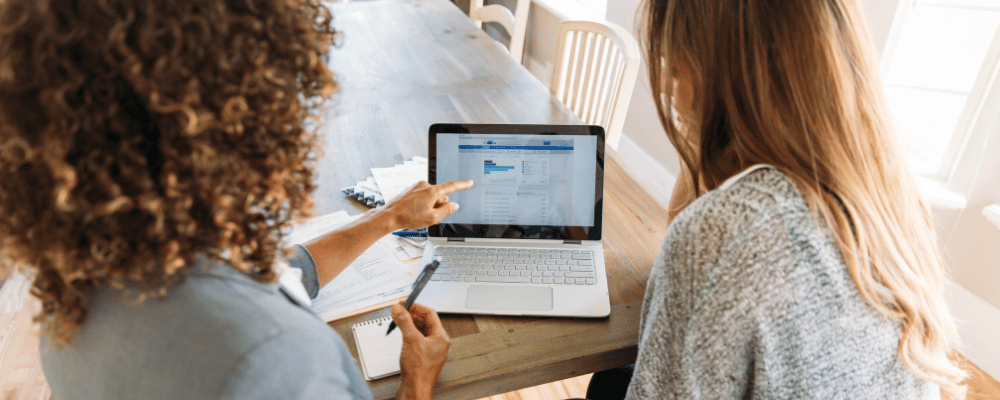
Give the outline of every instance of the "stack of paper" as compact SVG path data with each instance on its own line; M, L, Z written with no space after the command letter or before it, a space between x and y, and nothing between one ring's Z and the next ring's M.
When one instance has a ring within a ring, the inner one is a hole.
M387 168L372 168L371 171L381 193L388 203L394 199L405 190L418 182L427 180L427 159L423 157L414 157L410 160L406 161L402 164Z
M412 279L407 268L383 244L377 243L368 249L327 285L321 288L316 298L312 300L314 312L327 322L343 315L409 294ZM348 216L344 210L313 218L291 228L285 239L288 245L305 243L354 220L360 216Z
M402 164L384 168L371 168L372 175L365 180L359 182L353 186L341 189L344 194L371 208L382 206L396 198L411 186L421 181L427 181L427 158L416 156ZM422 256L425 238L421 237L387 237L381 241L401 260L407 260Z
M364 181L359 181L355 185L341 189L344 194L369 207L373 208L384 205L400 194L409 187L418 182L427 180L427 158L417 156L401 164L386 168L371 168L372 175Z
M383 239L383 243L391 249L396 256L398 258L403 261L423 256L424 246L427 237L417 237L415 238L405 237L388 236Z

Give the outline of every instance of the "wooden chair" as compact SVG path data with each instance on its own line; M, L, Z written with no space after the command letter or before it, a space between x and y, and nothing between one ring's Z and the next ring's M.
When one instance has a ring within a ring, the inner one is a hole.
M483 22L496 22L503 26L511 38L508 51L515 61L520 64L522 60L524 42L530 4L531 0L517 0L515 11L512 13L508 8L498 4L484 5L484 0L474 0L471 6L470 13L470 17L480 29Z
M640 56L638 44L632 35L622 27L611 22L565 21L560 24L555 63L550 86L550 90L579 117L587 124L598 125L605 127L607 145L616 150L618 144L640 65Z

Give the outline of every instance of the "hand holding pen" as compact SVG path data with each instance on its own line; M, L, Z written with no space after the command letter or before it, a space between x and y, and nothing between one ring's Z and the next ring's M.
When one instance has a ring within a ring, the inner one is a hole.
M403 338L403 344L400 357L401 381L397 397L402 398L408 397L402 391L423 387L432 388L447 359L448 348L450 347L450 338L444 328L437 313L432 309L411 301L416 297L414 293L420 294L416 287L406 302L401 302L393 306L392 311L393 323L389 326L398 325ZM422 281L418 278L417 282Z
M424 268L413 284L411 292L403 304L404 309L409 310L417 297L435 272L439 265L439 261L435 259ZM394 320L390 325L386 334L387 335L392 332L396 325Z

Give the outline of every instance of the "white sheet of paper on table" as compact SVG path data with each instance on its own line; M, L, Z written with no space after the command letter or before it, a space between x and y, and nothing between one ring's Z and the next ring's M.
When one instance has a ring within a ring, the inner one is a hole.
M325 320L329 320L345 313L364 308L391 299L387 297L382 301L371 302L386 296L392 296L408 288L412 281L409 271L390 251L385 244L377 242L363 253L333 280L321 288L316 298L312 299L313 310ZM292 226L285 236L285 242L289 245L306 243L341 226L357 219L360 215L350 216L344 211L336 212L312 218L300 224ZM408 293L398 294L403 297Z
M327 312L332 309L341 308L345 306L354 306L354 310L366 307L371 304L354 304L373 298L388 294L400 293L402 289L409 288L413 283L413 279L408 275L406 276L399 276L384 282L373 290L356 292L348 296L338 296L335 298L331 297L318 303L314 303L313 310L318 314ZM403 295L407 295L410 292L406 291Z
M427 167L426 158L420 157L414 157L414 159L406 161L402 164L386 168L371 168L372 174L383 196L387 203L394 199L406 189L418 182L427 180Z
M410 255L403 246L398 239L387 236L380 240L395 255L400 261L404 261L412 259Z
M292 226L286 234L284 240L288 245L303 244L346 224L360 217L360 214L352 217L342 210L332 213L314 217L307 220L299 224Z
M415 245L404 237L387 236L381 240L393 253L400 261L405 261L420 257L423 255L423 246L419 246Z
M319 291L317 297L313 300L314 308L337 304L349 300L359 294L370 293L386 288L385 283L401 277L409 278L409 270L380 243L376 243L361 255L333 280Z
M409 277L396 281L391 284L387 283L386 287L391 288L379 293L365 297L357 297L338 304L332 304L319 307L314 304L313 310L321 318L325 321L331 321L343 315L389 301L398 298L408 296L410 293L413 279Z
M403 237L396 239L401 245L409 256L412 258L422 257L424 250L423 246L417 246L407 238Z
M427 237L400 237L400 239L419 249L424 249L427 242Z

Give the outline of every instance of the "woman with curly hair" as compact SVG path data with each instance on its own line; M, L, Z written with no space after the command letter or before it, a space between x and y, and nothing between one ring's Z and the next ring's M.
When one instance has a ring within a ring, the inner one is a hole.
M308 245L282 250L282 228L310 213L316 136L306 125L337 85L323 61L335 36L328 10L312 0L173 0L0 0L0 213L0 252L26 266L34 278L32 292L42 303L42 366L56 399L173 398L371 398L371 394L342 339L308 309L309 298L380 237L399 228L421 228L439 221L459 207L446 194L470 187L472 182L451 182L436 186L420 183L393 202ZM435 312L419 305L408 311L397 305L392 312L405 337L399 398L428 398L446 357L449 340Z

